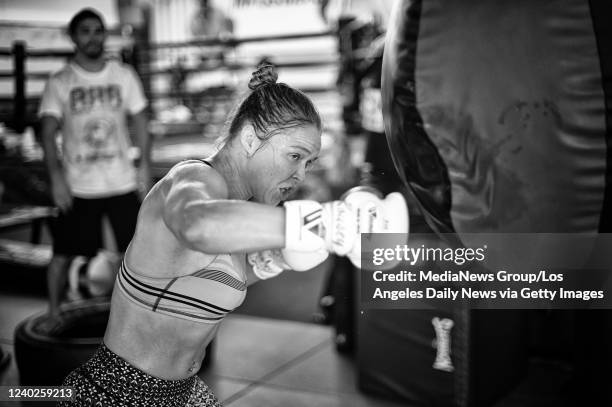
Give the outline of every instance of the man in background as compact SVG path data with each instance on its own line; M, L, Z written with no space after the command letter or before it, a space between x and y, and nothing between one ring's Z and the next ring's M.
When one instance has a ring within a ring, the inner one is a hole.
M146 102L141 82L132 68L117 61L106 60L104 55L107 32L101 15L93 9L82 9L69 22L68 32L75 47L75 57L48 80L39 106L40 127L45 161L49 175L53 202L62 212L53 225L53 257L48 270L48 285L51 315L59 316L59 306L66 284L68 267L75 256L93 257L103 245L102 234L102 217L108 216L119 252L124 252L134 233L140 202L139 191L145 193L150 185L150 140L147 133ZM130 150L132 145L128 128L127 116L131 117L133 132L140 148L140 163L138 171L134 166ZM56 149L56 134L61 131L61 155Z

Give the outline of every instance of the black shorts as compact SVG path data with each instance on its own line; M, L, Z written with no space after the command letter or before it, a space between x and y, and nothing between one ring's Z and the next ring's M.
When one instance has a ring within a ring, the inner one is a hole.
M132 192L125 194L111 197L88 199L73 197L73 206L67 213L63 213L53 220L51 224L51 229L53 237L53 248L54 254L69 255L80 255L90 257L95 256L99 249L103 247L102 228L102 218L106 215L110 222L116 240L117 248L120 252L124 252L131 240L135 231L138 213L140 206L140 200L136 192Z
M132 365L102 344L89 361L76 369L68 375L64 381L63 385L74 389L74 398L70 401L60 402L59 407L89 407L93 406L108 407L146 407L150 406L161 407L221 407L220 402L207 385L196 375L181 380L165 380L150 375Z

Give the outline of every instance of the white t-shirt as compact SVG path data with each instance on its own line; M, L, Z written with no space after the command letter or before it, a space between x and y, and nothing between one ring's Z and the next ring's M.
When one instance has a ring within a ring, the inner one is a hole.
M60 121L62 130L63 161L68 183L74 196L86 198L102 197L116 195L135 190L137 186L136 171L128 154L131 144L127 126L126 113L133 114L140 112L147 104L141 82L132 68L116 61L108 61L103 69L98 72L86 71L74 63L70 63L51 76L45 87L39 109L39 117L46 115L54 116Z

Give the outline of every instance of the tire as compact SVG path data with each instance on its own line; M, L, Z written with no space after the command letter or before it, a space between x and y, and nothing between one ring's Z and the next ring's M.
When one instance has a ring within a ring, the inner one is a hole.
M10 360L11 360L11 354L4 350L0 347L0 374L7 368L8 368Z
M20 385L60 385L64 379L71 371L87 361L101 344L108 320L110 309L110 302L106 299L98 299L72 303L64 307L61 312L61 318L55 319L46 314L31 316L20 323L17 327L15 333L15 355L20 377Z

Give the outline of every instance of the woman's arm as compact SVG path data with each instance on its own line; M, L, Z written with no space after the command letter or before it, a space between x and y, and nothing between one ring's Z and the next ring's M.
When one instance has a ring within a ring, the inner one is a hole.
M160 194L162 195L163 219L166 225L179 241L191 249L207 253L251 252L264 249L284 247L285 214L283 209L267 205L237 200L229 200L227 186L224 180L215 170L200 163L185 163L173 169L160 186Z

